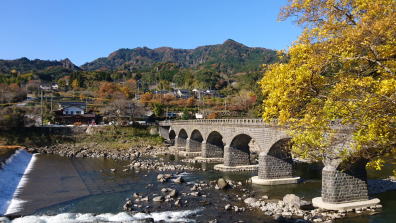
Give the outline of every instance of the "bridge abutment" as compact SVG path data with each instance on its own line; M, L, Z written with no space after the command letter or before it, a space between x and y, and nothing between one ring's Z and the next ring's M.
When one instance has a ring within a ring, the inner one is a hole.
M381 201L378 199L373 199L369 200L366 169L365 168L367 161L363 160L360 160L345 167L341 170L336 166L326 163L322 171L322 188L321 197L314 198L312 201L315 207L332 210L344 210L365 207L369 207L377 204Z

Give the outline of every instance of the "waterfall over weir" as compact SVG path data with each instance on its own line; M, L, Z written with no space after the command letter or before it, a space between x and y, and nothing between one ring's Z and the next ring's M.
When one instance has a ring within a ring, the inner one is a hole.
M0 169L0 215L4 215L8 212L10 207L17 208L17 202L12 199L18 191L20 191L24 184L26 183L27 179L25 179L24 174L28 172L31 169L35 159L33 155L29 153L24 150L17 150L12 156L7 159Z

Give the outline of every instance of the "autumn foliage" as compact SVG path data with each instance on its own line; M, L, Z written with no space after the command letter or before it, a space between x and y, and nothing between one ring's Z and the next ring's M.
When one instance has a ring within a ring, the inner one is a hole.
M268 121L276 119L279 124L288 124L293 130L293 151L305 157L322 159L329 155L333 158L350 159L355 157L374 160L395 150L396 142L396 0L338 0L290 0L289 5L285 7L281 13L281 19L296 17L299 24L303 26L304 30L298 40L288 51L289 62L270 65L268 69L260 83L265 99L263 105L263 118ZM351 140L336 151L329 150L337 141L337 137L331 137L332 133L336 133L340 129L348 129Z

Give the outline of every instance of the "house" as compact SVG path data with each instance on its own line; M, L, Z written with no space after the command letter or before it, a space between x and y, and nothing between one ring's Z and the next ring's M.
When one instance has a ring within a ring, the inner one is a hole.
M38 87L40 87L40 89L47 91L51 90L51 85L43 84L42 84Z
M163 95L170 93L170 91L164 90L157 90L152 93L156 94Z
M58 84L55 83L51 85L51 89L54 90L58 90L59 88Z
M185 89L177 89L176 92L177 97L182 98L187 98L191 97L191 94L189 90Z
M85 113L86 107L86 103L84 102L60 102L59 104L60 108L62 111L63 115L82 115Z
M87 112L87 107L85 102L61 102L59 103L60 109L56 111L55 112L55 123L58 124L94 124L99 123L102 121L102 117L103 116L97 115L91 111L92 112Z

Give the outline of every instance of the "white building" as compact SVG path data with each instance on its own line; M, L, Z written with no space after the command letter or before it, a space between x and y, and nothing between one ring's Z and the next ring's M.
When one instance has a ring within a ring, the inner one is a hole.
M86 103L82 102L59 102L60 106L63 111L63 115L81 115L85 113L86 105Z

